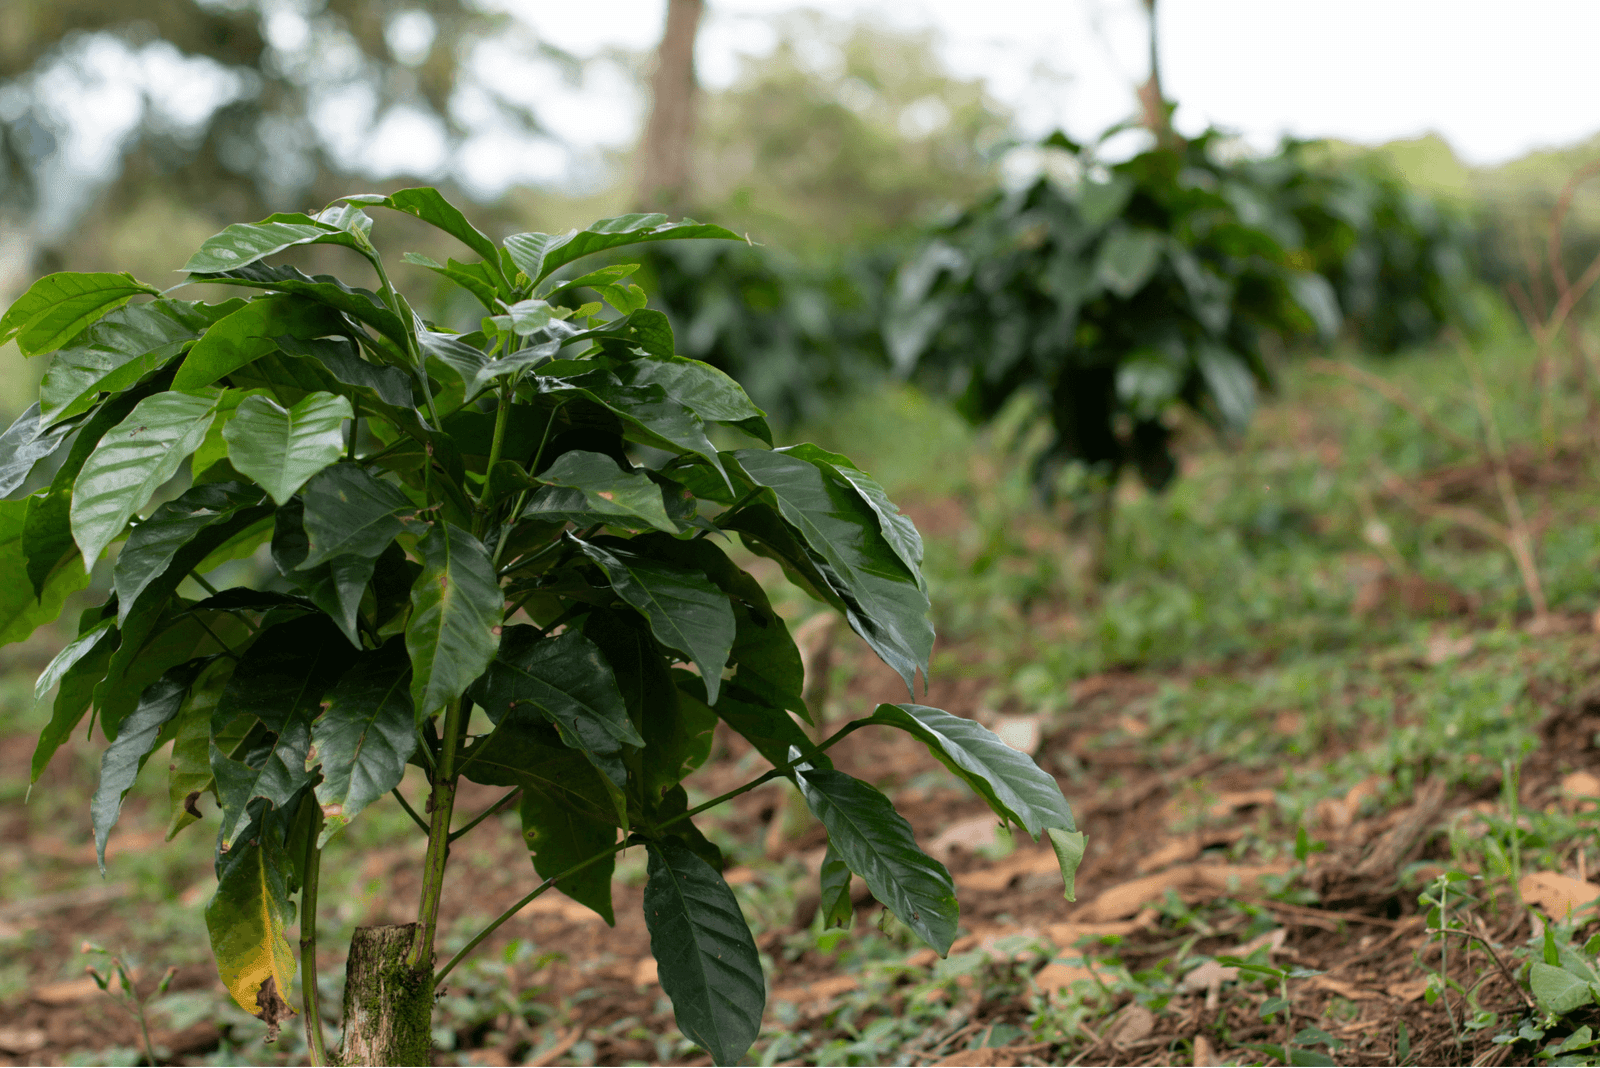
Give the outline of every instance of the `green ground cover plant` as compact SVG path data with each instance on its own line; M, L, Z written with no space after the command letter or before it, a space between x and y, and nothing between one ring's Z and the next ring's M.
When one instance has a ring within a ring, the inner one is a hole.
M224 229L185 264L191 281L254 292L215 304L176 299L125 274L54 274L37 281L0 320L0 337L51 361L38 401L4 434L0 484L14 494L46 460L55 468L43 487L0 504L5 574L0 640L19 641L55 618L111 548L111 596L80 614L75 636L38 679L35 697L56 693L31 763L34 781L84 718L107 739L90 813L100 862L124 801L150 755L170 743L168 838L215 810L217 888L205 916L221 977L239 1007L275 1031L291 1014L297 952L284 935L298 908L301 1003L311 1059L327 1063L316 959L322 847L387 793L428 836L416 922L356 929L344 982L342 1063L427 1063L437 984L506 919L552 887L612 922L611 880L620 851L639 845L649 858L642 906L660 976L682 1032L723 1064L737 1063L758 1035L767 993L757 948L714 846L692 819L779 777L791 780L828 833L819 907L828 922L849 922L853 878L942 956L956 937L954 882L880 790L833 767L827 751L863 727L890 726L915 738L998 814L1053 845L1068 889L1084 842L1055 780L979 724L916 703L884 704L817 741L808 731L800 653L763 587L727 555L732 535L845 620L913 692L934 644L919 535L875 481L844 456L806 444L774 449L764 415L726 374L676 354L671 326L630 279L634 266L568 267L588 255L669 239L734 237L722 228L646 214L610 218L564 235L517 234L496 245L431 188L343 198L316 215L286 213ZM451 853L472 855L462 837L514 803L538 880L528 895L436 966L439 901ZM460 240L477 261L407 259L468 290L484 307L479 330L452 334L416 316L371 245L372 208L408 213ZM718 722L747 739L772 770L692 807L684 781L707 759ZM343 247L372 268L376 291L267 260L312 245ZM264 547L277 572L267 580L218 590L206 576ZM506 788L501 799L463 822L454 809L462 781ZM426 775L426 802L413 806L399 789L410 764Z

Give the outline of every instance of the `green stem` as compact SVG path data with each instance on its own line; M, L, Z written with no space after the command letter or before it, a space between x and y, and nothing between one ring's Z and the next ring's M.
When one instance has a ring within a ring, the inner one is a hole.
M216 597L219 593L215 586L198 573L191 573L190 577L211 596ZM231 611L230 613L248 628L252 633L256 633L259 629L257 625L241 612ZM210 628L206 626L207 631L210 632ZM200 625L205 626L202 620ZM214 632L212 636L216 638Z
M452 842L464 836L484 820L498 812L509 802L521 793L520 787L510 791L464 826L452 832L449 837Z
M420 382L428 410L433 419L435 427L442 429L442 425L428 379L426 367L417 341L414 334L414 325L391 282L382 264L381 258L374 249L368 257L379 278L381 295L392 312L400 319L405 337L408 357L412 360Z
M502 389L498 399L498 405L490 452L485 470L484 486L479 498L480 524L487 525L490 490L490 482L494 468L499 461L501 456L511 402L510 390ZM482 537L482 530L478 530L477 535Z
M430 800L429 840L424 860L423 885L417 921L423 930L423 937L417 940L406 963L415 969L424 962L424 954L431 954L437 927L438 914L449 850L450 833L457 783L455 760L465 725L464 702L458 698L447 706L442 727L441 750L433 779Z
M320 1067L328 1063L322 1026L317 981L317 901L321 851L316 843L324 820L319 807L316 814L314 825L308 837L302 878L301 933L300 937L303 1009L310 1063Z
M360 405L359 399L352 399L352 417L347 449L347 459L353 463L356 459L357 440L359 435Z
M421 818L406 800L397 787L391 791L392 794L406 813L425 834L429 832L429 824Z

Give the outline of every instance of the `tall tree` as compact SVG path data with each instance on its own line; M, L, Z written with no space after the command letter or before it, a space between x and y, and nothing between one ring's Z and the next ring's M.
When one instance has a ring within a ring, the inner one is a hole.
M682 210L690 195L690 157L697 117L699 92L694 69L694 49L698 27L704 11L704 0L669 0L664 31L657 53L657 63L652 82L652 111L643 136L638 194L639 207L670 212Z

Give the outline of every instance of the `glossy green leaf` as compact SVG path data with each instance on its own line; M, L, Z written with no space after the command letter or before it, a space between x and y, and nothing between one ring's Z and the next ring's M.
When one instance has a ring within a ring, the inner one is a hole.
M340 463L326 468L308 482L304 489L304 529L308 542L308 556L297 566L308 570L339 556L351 555L375 559L404 527L402 517L414 515L418 508L393 484L375 478L357 465Z
M563 807L582 814L586 820L614 824L618 821L612 791L604 777L583 754L562 744L555 729L534 708L521 706L511 709L491 733L476 740L463 751L458 764L464 777L472 782L541 792Z
M324 696L350 666L355 654L328 619L315 616L283 623L265 630L240 660L219 701L212 721L214 734L242 715L256 718L275 736L268 747L248 761L235 760L212 745L211 763L217 784L221 811L220 844L231 847L250 822L248 803L260 797L273 806L282 806L312 778L306 768L310 742L310 725L320 712Z
M393 640L380 649L362 653L354 665L326 695L321 715L312 723L309 765L321 764L323 778L314 791L325 820L318 842L319 848L373 801L398 786L417 743L414 711L409 691L410 669L403 642Z
M579 549L602 569L615 592L648 620L655 638L669 648L687 654L705 680L709 703L714 704L737 629L729 598L699 571L641 556L611 543L587 542L573 538Z
M362 648L358 618L362 597L375 571L378 557L350 554L338 556L310 568L301 567L310 548L303 525L303 501L295 497L278 509L274 517L271 545L273 560L280 574L299 589L337 624L353 647Z
M135 710L140 695L168 669L195 658L208 657L241 648L250 633L238 618L224 612L196 613L187 609L183 601L173 605L167 597L146 597L146 604L130 614L125 625L120 628L120 639L100 680L93 686L93 702L100 729L107 739L115 741L124 720ZM175 585L176 579L162 579Z
M831 763L824 754L811 754L815 743L787 712L764 701L761 697L734 684L725 684L715 707L716 715L748 741L775 767L788 763L791 748L802 752L816 766L831 767Z
M829 586L835 598L843 604L848 623L912 687L917 669L926 672L934 637L929 615L930 607L917 575L901 560L892 543L881 533L878 517L854 485L829 464L819 465L783 451L740 450L732 455L755 485L771 488L781 516L818 562L802 559L792 552L785 554L795 568L809 568ZM723 526L762 537L762 527L737 516ZM818 563L827 565L826 574L817 570Z
M206 534L204 553L222 541L239 511L260 504L263 497L259 489L243 482L207 484L191 488L174 500L160 506L131 532L113 567L113 585L117 595L119 625L125 621L147 587L169 567L182 551ZM196 560L199 556L191 550L186 559ZM266 511L257 509L256 518L264 517Z
M524 790L519 804L522 832L536 872L543 879L552 878L614 846L618 829L611 823L594 819L553 801L538 790ZM554 884L556 889L596 912L609 926L615 926L611 892L611 883L615 865L614 855L607 857Z
M84 464L73 491L70 514L73 535L87 567L91 567L109 543L121 534L129 519L150 500L155 491L174 476L185 459L200 445L215 415L216 393L171 391L153 395L140 402L124 420L106 434Z
M160 291L124 273L88 273L62 272L45 276L34 282L0 318L0 345L14 338L23 356L33 356L53 351L70 342L96 321L140 294L158 296Z
M403 321L384 304L379 296L369 290L349 286L335 277L327 275L309 276L289 265L269 265L258 262L239 269L215 274L197 275L194 280L214 284L245 286L298 296L321 303L373 328L403 350L406 345L406 331Z
M611 372L597 371L564 381L551 381L547 391L554 397L592 400L622 419L624 436L631 441L677 453L686 452L705 459L709 465L720 473L722 466L719 454L707 436L703 421L689 408L667 397L659 387L624 387Z
M31 760L30 783L37 782L54 754L89 709L94 688L105 674L119 639L114 618L104 618L93 624L59 652L35 683L35 702L41 701L52 687L60 685L49 721L41 731Z
M1064 830L1056 828L1046 828L1046 833L1057 857L1059 867L1063 876L1065 900L1076 901L1075 884L1075 876L1086 849L1086 836L1081 832Z
M643 358L620 365L614 372L623 384L634 387L660 386L668 398L690 409L703 421L741 427L770 445L772 440L763 411L755 406L741 386L726 374L706 363L678 356L663 358Z
M368 194L345 198L350 202L370 206L382 206L406 213L432 225L456 238L481 257L487 266L498 274L499 250L490 239L470 223L460 211L446 200L436 189L429 187L414 187L397 191L385 197Z
M277 294L254 299L210 327L188 353L173 380L172 389L191 390L207 386L276 349L276 337L286 334L307 339L342 333L348 329L337 312L324 304L291 294Z
M164 729L178 714L193 683L205 665L203 661L191 661L169 670L143 691L136 709L127 719L117 737L102 754L99 785L89 804L100 872L106 874L105 851L110 832L118 819L123 801L152 751L164 740Z
M413 669L411 694L419 720L432 715L462 695L469 685L488 668L497 650L505 605L493 564L481 543L467 532L444 521L433 522L418 543L424 568L411 589L412 613L404 634Z
M943 957L956 936L958 913L953 880L945 867L919 849L910 825L879 790L842 772L818 769L796 774L796 780L810 808L827 829L830 846L867 885L874 896Z
M361 251L361 245L352 234L301 214L279 212L258 223L233 224L204 242L181 269L192 273L211 274L238 269L265 257L295 246L309 244L337 244Z
M338 382L354 388L370 408L369 398L390 406L403 409L414 405L414 392L411 376L399 368L370 362L361 356L355 344L347 338L321 338L307 339L284 335L274 339L282 355L294 360L310 360Z
M197 821L198 802L203 794L212 788L214 780L210 765L209 752L212 739L212 716L235 664L228 657L218 657L205 667L190 689L189 696L172 728L172 745L168 767L169 820L165 839L170 842L181 830Z
M497 724L514 706L532 705L559 730L563 743L586 754L618 787L626 786L627 776L621 758L624 745L642 747L646 743L630 720L610 665L598 647L580 632L572 629L552 638L542 638L535 627L511 626L503 630L497 656L469 695Z
M782 452L799 457L819 466L826 466L851 485L877 518L879 529L900 560L925 589L921 573L924 549L920 535L909 517L900 512L879 483L870 475L860 470L848 457L827 451L809 443L784 448Z
M74 428L69 424L62 424L46 430L41 421L39 404L35 401L0 437L0 497L10 496L28 477L37 463L58 451Z
M296 920L287 885L287 874L294 865L276 832L270 831L240 847L240 855L228 864L204 915L221 980L238 1006L250 1015L261 1015L260 998L277 996L286 1016L297 959L285 931ZM270 993L261 989L270 982Z
M57 618L67 597L88 585L89 577L76 555L60 559L46 574L41 593L37 597L31 584L23 580L28 568L25 540L27 514L37 498L26 498L21 500L0 501L0 571L15 578L0 588L0 646L25 640L40 626Z
M78 344L56 353L40 385L41 415L50 424L90 409L99 393L115 393L131 388L146 376L172 361L215 323L246 306L239 300L213 305L163 299L117 309L92 327Z
M1019 824L1035 839L1046 829L1075 830L1072 814L1056 780L1037 766L1031 757L1012 748L980 723L938 709L914 704L897 705L881 704L869 721L898 727L925 744L932 755L979 794L1002 820Z
M824 857L820 872L820 897L819 912L823 919L824 929L834 927L849 928L853 922L854 910L850 893L852 874L848 866L830 842Z
M505 240L505 247L518 268L536 283L564 264L595 252L642 243L683 238L706 238L742 241L740 236L718 226L697 223L688 219L670 224L664 214L641 213L600 220L581 231L574 230L560 236L535 233L513 235Z
M624 471L613 458L599 453L574 450L565 453L534 478L550 488L535 494L523 515L528 518L555 518L576 515L591 515L610 524L635 527L646 526L674 535L678 529L666 512L661 487L640 469Z
M444 266L426 255L409 252L402 257L404 262L424 267L448 279L472 294L486 310L492 312L497 310L499 274L494 268L483 262L468 264L449 258Z
M706 1049L719 1066L739 1063L758 1034L765 1005L765 984L756 946L734 895L721 875L675 838L666 838L648 843L649 861L643 906L661 986L673 1003L676 1022L683 1034Z
M237 471L257 481L280 506L296 493L312 476L339 460L346 447L344 423L354 415L348 399L318 392L307 397L287 410L267 397L252 397L243 402L222 432L228 446L228 458Z

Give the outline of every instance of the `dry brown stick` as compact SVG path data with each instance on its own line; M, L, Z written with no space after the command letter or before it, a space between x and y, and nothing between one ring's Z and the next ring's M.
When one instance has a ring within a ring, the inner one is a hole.
M1437 420L1434 416L1404 393L1399 387L1378 375L1352 364L1320 358L1310 358L1304 362L1310 370L1340 376L1378 392L1393 404L1404 409L1431 431L1462 450L1482 454L1482 445L1455 432Z
M1518 497L1509 465L1507 453L1481 372L1468 347L1458 343L1458 350L1468 371L1487 442L1493 461L1496 485L1509 523L1507 545L1517 564L1534 609L1536 619L1547 619L1549 611L1533 552L1532 536Z
M1443 504L1429 500L1414 489L1399 475L1378 461L1372 461L1383 481L1383 488L1393 495L1400 498L1415 511L1452 522L1473 530L1503 545L1509 550L1510 531L1503 525L1473 509Z
M1570 209L1578 186L1600 172L1600 161L1594 161L1580 168L1566 183L1551 214L1550 230L1547 245L1547 251L1552 278L1560 293L1571 289L1561 260L1562 243L1561 228Z

